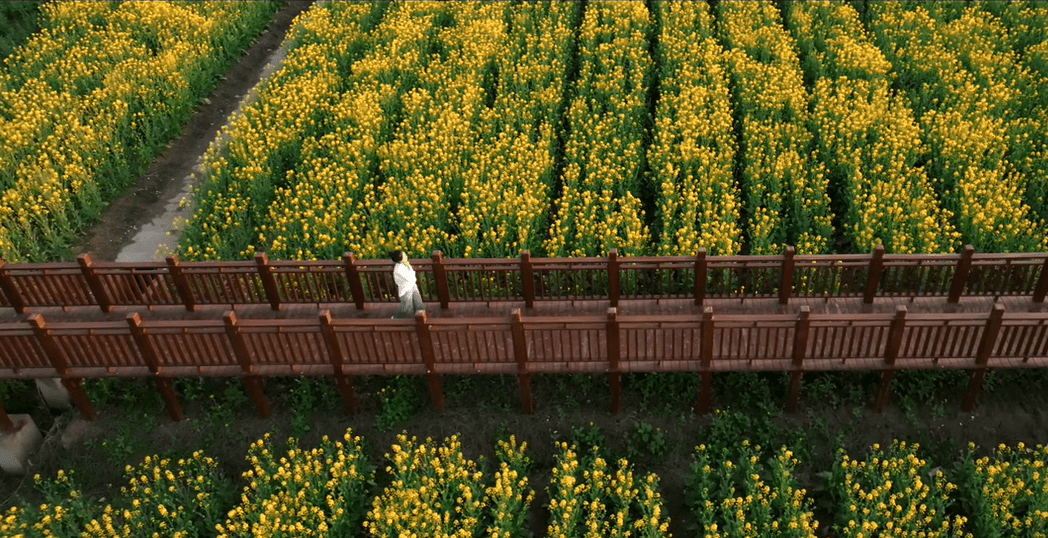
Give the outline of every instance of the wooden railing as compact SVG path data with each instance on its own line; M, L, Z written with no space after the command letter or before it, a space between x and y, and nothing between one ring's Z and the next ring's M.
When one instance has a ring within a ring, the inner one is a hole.
M877 297L944 297L953 304L962 296L1030 296L1033 302L1042 303L1048 293L1048 253L976 254L970 246L958 254L924 255L887 255L880 246L872 254L800 256L789 246L781 256L706 256L702 249L695 257L618 257L614 250L606 257L576 258L533 258L525 251L519 259L444 259L438 251L429 259L412 259L424 300L438 302L446 309L452 302L522 301L529 309L539 300L607 300L615 307L620 299L653 298L689 298L701 306L706 298L776 298L783 304L796 297L861 297L869 304ZM188 311L202 305L270 304L274 310L291 303L355 303L360 310L368 303L397 301L389 260L356 260L351 253L336 261L271 261L260 252L253 261L182 263L174 256L161 263L93 262L88 255L80 255L77 263L5 264L0 260L0 304L24 313L31 307L96 305L106 312L118 305L183 305Z
M710 410L712 373L738 371L782 371L792 375L787 408L797 408L802 373L816 371L881 370L883 379L873 407L883 409L895 371L919 369L961 369L973 372L964 394L963 409L972 410L986 369L1048 367L1048 312L1006 312L999 303L988 313L908 313L903 305L893 313L813 314L803 305L798 314L752 315L716 315L708 305L700 315L619 315L613 306L605 316L523 316L519 308L509 317L461 318L428 318L422 311L413 319L334 319L326 309L315 319L241 319L231 310L220 320L145 321L135 312L122 321L46 322L39 313L23 321L0 323L0 378L61 377L84 417L93 418L94 412L79 383L82 378L119 377L153 377L173 420L183 416L170 380L184 376L243 377L260 416L269 414L260 379L266 376L306 375L333 376L349 412L355 410L352 377L372 375L426 375L434 407L443 408L439 377L445 374L506 374L519 376L524 410L533 412L529 375L549 373L585 373L610 375L612 412L620 408L620 374L640 372L694 372L701 378L696 411Z

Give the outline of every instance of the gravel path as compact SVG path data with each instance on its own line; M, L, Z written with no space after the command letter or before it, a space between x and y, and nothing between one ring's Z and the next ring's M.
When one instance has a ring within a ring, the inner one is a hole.
M148 170L127 193L110 204L101 221L86 233L72 248L72 254L89 253L94 260L127 262L160 260L174 252L180 235L174 223L188 216L188 208L180 208L180 202L188 196L190 186L196 181L203 154L235 110L252 100L252 90L258 82L278 68L286 53L281 45L293 19L311 5L313 1L290 1L276 16L273 23L246 52L220 85L196 111L183 131L152 164Z

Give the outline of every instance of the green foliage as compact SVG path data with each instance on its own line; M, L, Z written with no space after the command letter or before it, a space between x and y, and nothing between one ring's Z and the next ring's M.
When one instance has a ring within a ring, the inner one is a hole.
M381 404L381 410L375 421L376 427L381 431L388 432L410 419L418 407L418 398L416 394L416 388L412 378L408 376L396 376L389 379L385 387L379 391L379 397Z
M8 414L27 413L32 410L37 401L36 395L37 390L32 380L4 380L0 382L0 401Z
M659 457L665 454L667 450L667 443L665 433L659 428L655 427L649 423L641 421L636 423L631 431L627 436L626 452L628 459L635 460L640 456L646 456Z
M931 405L941 400L957 394L965 387L970 375L966 370L913 370L898 372L892 383L892 388L894 392L901 400L923 405Z
M35 1L10 1L0 3L0 27L3 31L0 35L0 61L8 57L16 47L21 46L30 35L39 30L40 6L43 2Z
M678 409L689 409L693 402L698 390L698 381L696 375L689 373L644 373L642 374L629 374L624 377L625 386L632 388L640 393L640 408L642 412L663 415L668 415Z
M140 410L134 411L129 409L123 412L123 416L111 423L109 432L104 438L94 441L106 457L110 465L117 468L129 461L133 455L143 453L149 450L150 445L147 437L143 436L140 432L150 432L156 427L157 420L154 412L149 410Z
M291 408L291 435L296 438L301 438L312 429L312 414L315 410L319 399L313 378L301 377L294 383L294 387L286 395Z
M593 454L595 449L601 448L606 449L606 442L604 434L600 427L591 422L586 425L578 427L572 427L571 431L570 444L577 447L582 459L588 461L587 458Z

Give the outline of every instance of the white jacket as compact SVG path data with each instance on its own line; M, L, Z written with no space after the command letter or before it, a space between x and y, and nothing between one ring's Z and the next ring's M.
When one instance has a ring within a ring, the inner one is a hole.
M409 293L418 291L417 285L416 274L413 268L402 262L395 264L393 272L394 279L398 290L398 296L403 297Z

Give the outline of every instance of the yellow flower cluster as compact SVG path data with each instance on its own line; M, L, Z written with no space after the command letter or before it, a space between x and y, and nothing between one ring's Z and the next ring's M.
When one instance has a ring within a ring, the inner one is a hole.
M249 447L247 459L252 467L242 475L248 483L240 497L240 504L228 512L225 522L214 527L220 538L265 536L269 537L292 536L346 536L356 531L361 523L370 483L374 473L364 453L362 439L347 429L341 440L335 441L324 435L318 447L309 450L298 448L295 439L289 437L286 450L279 454L269 444L269 433Z
M523 454L527 444L517 446L514 438L500 443L496 451L501 464L493 485L485 489L482 484L483 473L477 470L476 464L462 455L460 442L455 435L445 439L442 445L436 446L431 438L419 443L417 438L400 434L387 457L389 464L385 470L393 479L380 496L375 497L364 525L371 536L397 537L406 536L449 537L474 537L482 533L493 538L516 536L524 526L527 508L533 498L524 475L527 459Z
M1013 537L1031 538L1048 536L1048 458L1048 447L1038 446L1031 448L1020 442L1014 448L1003 445L998 446L992 458L988 457L976 458L974 454L975 445L970 443L959 467L958 479L960 494L971 508L969 523L973 535L986 538Z
M127 186L186 120L194 105L243 45L265 25L277 6L269 3L56 2L41 6L43 28L5 60L0 79L0 257L8 261L48 261L63 255L77 232L98 217L106 201Z
M1048 12L1039 5L1028 3L1009 3L997 6L983 5L987 9L994 8L1007 30L1012 50L1021 55L1018 82L1020 86L1020 112L1016 114L1017 134L1011 137L1013 148L1008 154L1008 158L1025 177L1027 182L1024 200L1031 208L1039 221L1048 221L1048 41L1043 30L1048 26Z
M564 149L564 169L561 176L562 188L548 239L544 244L546 253L552 256L598 256L615 247L623 255L642 255L648 252L649 235L639 194L641 162L649 78L653 73L653 62L648 52L648 34L650 30L650 14L643 2L590 2L586 7L579 33L578 76L567 112L568 131Z
M946 511L951 501L951 493L958 487L947 481L941 470L928 471L926 461L917 456L918 445L894 441L885 453L876 443L864 460L853 460L840 451L829 480L830 493L835 502L836 518L834 534L843 538L878 537L888 538L905 537L934 538L952 536L971 536L964 533L965 517L957 516L951 521Z
M485 535L490 538L511 538L523 535L527 523L529 507L534 498L534 491L528 485L528 478L526 474L530 461L524 453L528 443L517 444L515 437L511 435L508 440L497 440L496 457L500 465L494 476L494 483L485 490L489 514Z
M712 34L713 21L708 4L688 2L656 2L661 29L659 37L659 99L656 111L654 141L648 152L648 160L656 195L659 233L657 251L658 255L692 255L702 246L710 255L736 255L741 249L740 209L739 192L733 173L737 152L724 52Z
M481 117L488 94L494 95L496 82L484 78L507 40L504 18L508 3L454 3L443 4L448 25L438 29L432 42L442 53L430 55L428 64L417 72L416 85L401 97L401 119L391 140L378 148L379 176L374 201L365 201L369 224L363 243L381 251L400 249L411 255L424 255L436 249L451 253L453 241L449 231L454 208L463 192L465 178L481 142Z
M687 501L705 538L767 537L786 538L814 538L819 524L814 518L812 500L806 496L806 490L798 488L793 473L797 463L792 452L783 447L766 463L761 463L761 446L750 446L749 441L742 441L735 457L710 453L705 445L696 446L686 487Z
M1007 46L1007 31L992 15L974 6L947 18L943 7L933 8L934 14L921 6L911 11L894 6L879 6L872 28L880 43L886 44L902 85L918 114L930 151L929 174L938 181L944 206L956 215L958 228L964 241L989 251L1031 251L1047 247L1043 226L1037 226L1030 218L1030 208L1023 200L1027 179L1009 158L1028 135L1030 121L1017 113L1022 104L1022 80L1030 77L1030 70L1022 68L1017 54Z
M216 461L197 450L189 458L176 461L148 455L138 467L127 466L124 470L130 485L121 489L121 498L130 500L130 506L125 507L109 504L104 507L101 516L88 522L80 538L120 538L130 536L161 538L186 538L208 534L222 518L220 500L215 497L220 491L232 486L218 474Z
M363 33L374 10L367 4L345 3L317 4L297 22L301 33L295 42L310 47L308 53L326 56L337 65L349 64L345 70L340 68L340 93L331 96L330 116L324 120L316 135L303 141L298 160L287 174L287 185L278 188L257 232L257 241L275 258L310 259L336 259L347 250L362 253L360 242L365 224L364 199L373 197L374 179L371 172L377 165L377 151L392 128L391 112L399 95L398 82L418 59L418 44L426 42L429 25L427 11L400 9L388 15L367 34ZM253 254L253 243L244 252L245 256ZM344 49L334 46L347 43L355 44ZM352 54L358 49L367 49L359 54Z
M13 506L6 511L0 514L0 536L19 538L55 538L78 537L83 529L85 524L97 510L96 504L83 497L70 474L60 469L53 480L45 480L39 475L34 475L34 485L43 496L45 503L33 506Z
M548 488L550 517L547 533L548 538L616 538L635 537L640 538L669 537L669 518L664 515L661 495L658 491L658 476L653 473L635 481L632 467L626 459L620 459L612 469L600 455L598 447L581 465L575 447L560 443Z
M579 7L576 3L551 2L547 3L523 3L508 7L508 15L513 32L502 46L503 50L488 67L495 69L498 77L493 106L481 112L478 124L481 138L464 176L461 199L454 221L458 231L451 255L470 257L513 257L525 249L539 255L546 231L554 171L555 135L561 111L561 103L573 37L572 32Z
M347 65L348 75L322 97L333 104L323 113L312 136L304 136L296 161L281 182L242 181L230 186L218 181L233 165L215 156L215 176L184 243L203 257L251 255L256 247L229 230L231 222L254 221L252 206L238 203L248 191L264 197L265 189L280 184L266 215L258 218L257 240L274 257L305 259L333 258L350 249L362 257L374 257L395 248L422 256L439 247L451 256L504 256L540 246L548 210L555 136L576 5L546 4L408 3L389 5L376 27L365 35L359 22L374 14L365 4L349 9L340 4L318 5L299 21L298 50L324 58L313 63ZM247 127L229 134L240 144L265 137L263 130L283 129L277 122L259 126L255 135ZM511 40L506 28L507 18L519 30ZM335 49L332 44L355 40L356 46ZM256 108L272 98L263 93ZM226 236L215 240L216 230ZM352 52L362 50L354 62ZM226 246L229 236L237 242Z
M274 238L276 250L288 247L280 244L282 237L296 237L309 233L309 221L299 222L301 215L289 210L264 229L267 210L275 198L286 197L299 181L299 177L314 174L318 168L315 163L299 164L300 156L316 145L305 143L320 131L339 106L339 91L343 84L343 56L361 48L366 37L359 26L370 14L370 6L364 4L334 5L314 8L297 18L288 37L289 50L279 70L259 85L255 101L234 114L204 155L203 164L204 178L194 191L195 210L182 233L183 257L195 260L228 259L253 255L254 249L248 247L259 232ZM345 204L344 199L303 196L297 210L314 212L317 204ZM326 246L323 238L316 237L316 243Z
M813 116L823 160L841 181L840 192L846 207L845 231L856 251L869 251L882 243L890 253L930 253L952 251L959 237L949 220L951 213L941 207L925 171L917 163L927 151L921 131L906 103L891 91L892 66L865 33L856 11L849 3L790 4L787 19L797 34L800 47L807 57L810 76L816 80L813 95Z
M729 49L727 57L741 123L742 172L741 187L744 214L750 253L755 254L779 253L786 244L795 245L799 253L814 254L829 252L833 233L826 169L813 153L813 140L808 128L808 99L794 39L784 30L778 8L772 2L723 2L718 4L720 37Z

